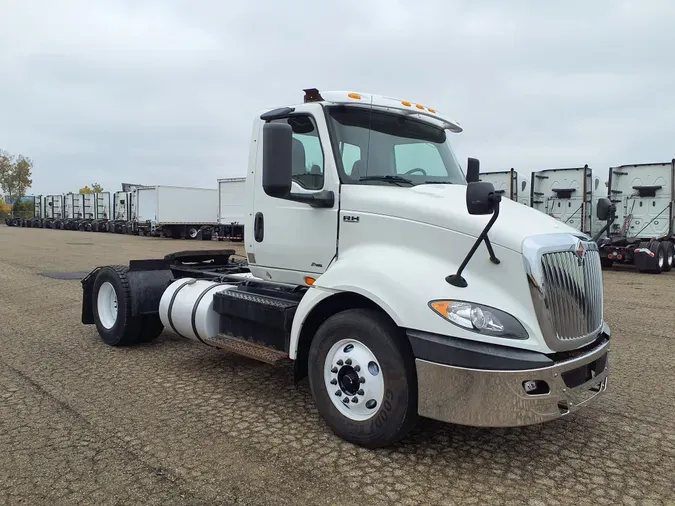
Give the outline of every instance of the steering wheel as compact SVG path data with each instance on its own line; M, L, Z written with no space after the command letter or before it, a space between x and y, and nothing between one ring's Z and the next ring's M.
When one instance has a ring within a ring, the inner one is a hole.
M413 168L404 173L404 175L408 175L413 173L416 172L421 172L422 174L422 175L426 176L427 174L425 170L421 168Z

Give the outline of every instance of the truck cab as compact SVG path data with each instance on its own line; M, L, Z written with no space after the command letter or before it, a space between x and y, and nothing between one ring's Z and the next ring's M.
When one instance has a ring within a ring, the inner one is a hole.
M83 280L83 324L95 324L104 341L115 346L148 340L166 330L206 345L256 357L266 362L293 361L297 381L306 375L318 410L332 431L350 442L369 447L385 446L405 436L420 415L452 423L496 427L536 424L564 416L606 390L610 333L603 317L602 275L597 245L587 235L549 216L500 196L490 182L478 182L479 161L471 159L464 170L452 150L452 138L463 128L433 108L410 101L357 92L322 92L307 88L303 103L262 111L253 124L246 185L245 264L232 262L227 251L185 252L155 260L131 261L128 267L99 267Z

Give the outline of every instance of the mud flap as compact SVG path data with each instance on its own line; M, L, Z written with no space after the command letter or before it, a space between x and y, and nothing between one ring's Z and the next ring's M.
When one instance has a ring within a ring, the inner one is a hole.
M94 324L93 305L92 297L93 293L93 286L97 275L101 268L102 267L97 267L81 280L82 288L83 286L82 310L81 319L83 324Z
M656 253L650 248L648 244L641 243L639 247L634 250L634 262L635 266L639 272L655 273L659 273L660 271L658 264L658 258Z

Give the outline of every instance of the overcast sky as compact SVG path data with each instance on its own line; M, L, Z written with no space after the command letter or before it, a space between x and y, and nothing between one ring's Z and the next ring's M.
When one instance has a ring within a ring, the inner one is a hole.
M458 120L466 130L453 141L459 158L479 157L484 171L514 167L524 175L537 168L590 165L605 181L609 165L669 160L675 156L675 0L518 1L391 0L273 1L229 2L221 0L0 0L0 148L30 156L35 163L31 193L71 192L94 181L111 190L121 189L121 182L216 187L216 179L245 173L252 122L258 110L302 101L302 88L352 90L388 95L429 105Z

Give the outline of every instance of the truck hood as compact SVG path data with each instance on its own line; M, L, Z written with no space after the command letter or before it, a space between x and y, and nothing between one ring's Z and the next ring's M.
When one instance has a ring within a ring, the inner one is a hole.
M468 214L466 206L466 185L427 184L413 187L383 186L375 185L344 185L341 194L341 207L344 212L357 212L379 214L428 224L471 236L477 237L489 221L492 215L476 216ZM543 234L560 233L583 235L580 231L561 222L539 211L502 197L499 217L489 233L490 242L521 253L523 240L530 236Z

